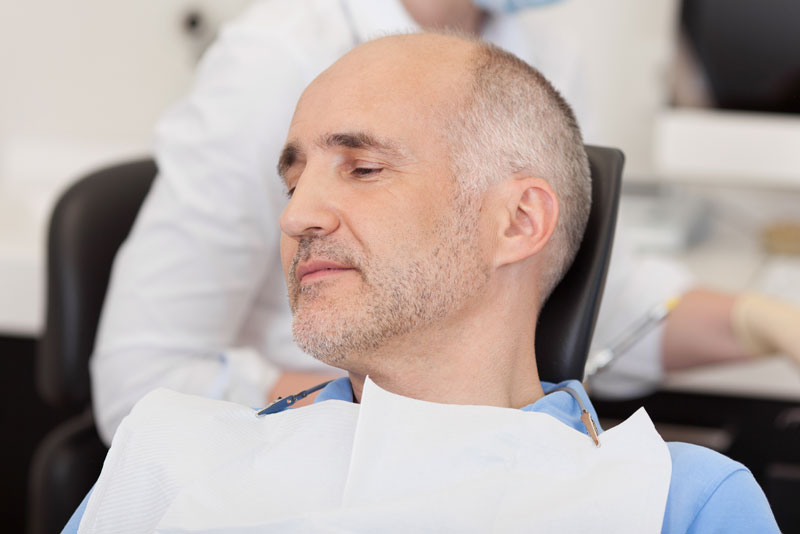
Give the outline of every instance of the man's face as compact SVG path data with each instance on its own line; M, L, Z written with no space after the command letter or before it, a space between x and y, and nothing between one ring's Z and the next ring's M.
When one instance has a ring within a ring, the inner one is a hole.
M462 195L450 172L449 148L441 133L442 115L451 104L455 73L403 57L392 59L398 52L377 42L346 57L310 85L298 105L281 162L284 178L292 197L281 218L281 252L294 319L293 332L299 347L333 365L368 353L392 341L445 320L466 306L485 284L488 272L482 251L477 200Z

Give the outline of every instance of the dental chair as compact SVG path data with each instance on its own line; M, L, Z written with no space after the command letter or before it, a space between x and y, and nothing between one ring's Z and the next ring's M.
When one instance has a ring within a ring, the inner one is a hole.
M39 341L36 365L37 389L43 400L52 407L68 407L83 413L54 428L42 441L35 452L29 477L27 533L32 534L58 533L99 475L107 450L97 434L91 410L90 382L88 362L93 349L95 334L114 258L119 247L125 239L156 174L156 166L151 159L111 167L91 174L75 183L62 194L51 215L47 248L47 299L45 332Z
M624 158L620 150L586 145L586 149L590 162L592 181L592 205L583 240L572 265L544 305L537 326L535 345L540 380L556 383L570 379L582 380L603 292L615 232Z
M103 169L80 179L62 195L55 208L50 222L47 267L47 311L45 332L40 342L37 362L38 390L43 399L52 406L83 409L83 413L53 429L38 446L30 474L29 495L29 534L46 534L59 532L99 475L106 452L96 430L91 411L89 362L102 305L116 251L126 238L157 171L153 160L142 160ZM572 266L545 306L537 327L536 354L541 379L553 382L582 378L604 285L614 234L624 157L619 150L587 146L593 182L593 203L584 239Z

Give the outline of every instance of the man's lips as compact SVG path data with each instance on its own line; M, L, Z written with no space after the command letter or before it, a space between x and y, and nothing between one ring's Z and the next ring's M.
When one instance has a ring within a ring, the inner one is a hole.
M301 282L323 277L327 275L340 273L346 271L355 270L351 267L328 260L312 260L299 264L296 270L296 279Z

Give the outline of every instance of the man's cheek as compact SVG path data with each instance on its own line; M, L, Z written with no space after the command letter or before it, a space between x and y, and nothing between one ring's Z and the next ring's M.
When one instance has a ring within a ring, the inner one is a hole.
M283 234L282 233L280 245L280 252L282 265L285 277L288 279L291 264L297 249L297 243Z

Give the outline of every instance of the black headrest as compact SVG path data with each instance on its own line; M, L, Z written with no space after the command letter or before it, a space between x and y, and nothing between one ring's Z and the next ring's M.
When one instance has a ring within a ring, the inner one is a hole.
M535 349L540 380L557 383L569 379L582 379L604 287L614 236L624 160L622 152L616 149L586 146L591 169L592 185L592 205L583 241L571 267L549 298L540 315L535 338Z
M90 402L90 388L88 362L93 349L96 330L115 254L127 235L156 174L156 165L148 159L103 169L78 180L62 194L51 215L48 238L46 326L38 347L37 382L40 395L54 406L66 405L74 407L84 407Z

